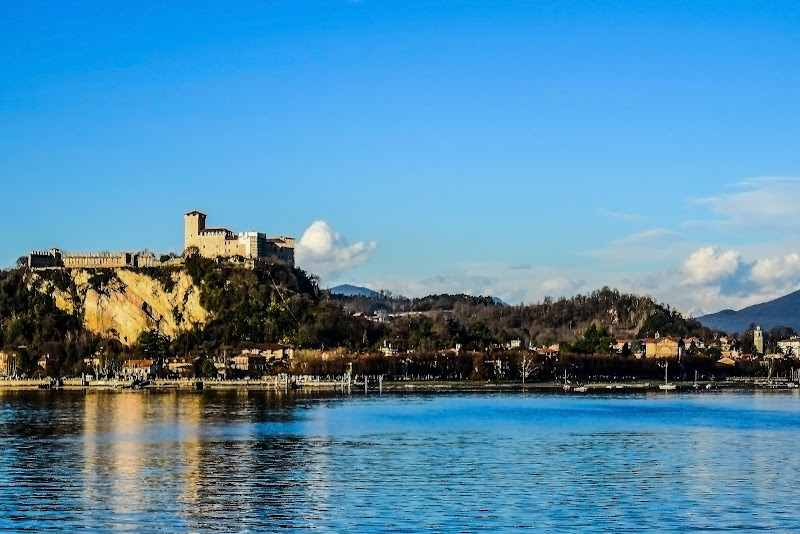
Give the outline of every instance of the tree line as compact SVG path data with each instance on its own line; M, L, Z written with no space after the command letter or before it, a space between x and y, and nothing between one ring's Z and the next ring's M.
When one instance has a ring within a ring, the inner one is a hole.
M335 296L320 288L316 277L279 261L259 261L252 270L196 255L187 257L183 267L155 267L140 270L169 289L176 269L185 269L199 289L201 305L210 312L210 320L168 337L156 329L143 332L131 346L93 334L84 328L74 281L67 270L40 270L33 276L23 265L0 272L0 346L19 354L18 371L29 376L38 373L69 375L89 371L84 360L97 357L118 366L127 358L190 358L200 362L194 372L212 372L208 362L235 353L248 344L275 342L301 349L343 348L360 365L383 366L383 374L483 379L504 372L513 378L520 364L511 356L501 361L489 356L516 339L539 347L562 342L562 353L608 356L610 360L593 360L612 367L618 355L608 355L610 343L617 337L641 338L659 334L710 339L716 334L693 320L683 318L677 311L650 298L622 293L610 287L570 298L546 299L530 305L507 306L489 297L462 295L433 295L413 300L383 291L373 298ZM115 270L94 269L89 278L90 286L100 292L115 291ZM46 283L71 296L74 305L72 313L61 311L46 288ZM305 361L319 372L339 363ZM51 355L49 368L40 369L36 363L43 354ZM397 356L384 357L379 350L390 345L399 351ZM378 311L404 315L384 320L373 315ZM540 367L546 375L555 371L542 362Z

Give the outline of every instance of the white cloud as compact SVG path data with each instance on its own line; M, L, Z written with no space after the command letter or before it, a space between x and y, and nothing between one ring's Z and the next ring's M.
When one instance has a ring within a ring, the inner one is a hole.
M298 265L304 269L323 278L332 278L347 269L364 263L369 260L370 255L377 247L377 241L361 241L351 244L344 238L336 232L324 221L319 220L312 223L303 234L296 248L296 256Z
M611 240L601 248L590 249L582 252L583 255L605 262L621 262L631 274L646 268L650 270L674 262L676 258L684 257L691 248L698 245L692 243L685 234L666 228L652 228L623 236Z
M800 198L800 179L793 177L763 177L744 180L734 184L735 191L697 199L693 199L695 203L707 206L710 211L717 219L702 221L688 221L684 224L688 226L709 226L718 230L758 232L766 232L778 229L795 231L800 225L800 211L796 209Z
M612 245L650 245L654 247L663 247L665 242L672 242L684 236L679 233L672 230L661 228L656 228L635 233L612 241Z
M624 221L631 222L641 221L643 218L642 216L637 214L624 212L619 212L603 209L599 209L599 213L610 217L616 219Z
M783 282L792 282L796 283L800 277L800 256L796 253L792 253L783 257L779 257L760 259L755 262L751 270L750 277L752 280L761 285L772 285Z
M684 264L684 272L686 276L684 283L688 285L703 285L720 281L735 274L739 266L741 254L733 250L722 251L714 247L704 247L691 254Z
M583 282L579 280L571 280L565 277L555 277L543 281L541 285L542 290L547 294L556 293L557 295L561 295L575 291Z

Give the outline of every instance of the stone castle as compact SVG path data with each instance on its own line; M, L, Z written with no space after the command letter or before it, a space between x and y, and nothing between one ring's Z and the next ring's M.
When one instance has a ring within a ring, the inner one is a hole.
M184 251L186 255L197 253L204 257L213 258L221 257L226 258L240 258L248 260L276 258L294 266L295 238L284 236L268 238L266 234L258 232L243 232L237 234L224 227L206 227L206 214L198 211L190 211L184 215Z
M275 259L294 265L295 238L280 235L271 239L261 232L244 232L236 234L224 227L206 227L206 214L198 211L190 211L184 215L184 257L195 253L208 258L221 258L251 263L256 260ZM66 253L57 248L53 248L47 251L30 251L27 263L29 268L98 268L151 267L161 265L153 253L146 251L141 252L95 253ZM180 264L181 260L170 259L166 264Z

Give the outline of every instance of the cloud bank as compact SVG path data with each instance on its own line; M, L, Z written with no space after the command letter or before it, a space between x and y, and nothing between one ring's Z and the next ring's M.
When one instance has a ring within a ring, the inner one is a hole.
M317 219L305 231L296 247L296 262L302 268L325 279L335 278L344 271L367 262L378 245L376 241L359 241L351 244L342 236L331 228L327 222Z
M796 208L800 200L800 179L793 177L763 177L744 180L733 185L734 191L692 200L694 203L706 207L711 214L715 215L717 219L702 221L687 221L684 225L708 227L721 231L757 233L766 233L772 231L795 231L800 225L800 211Z
M732 275L736 272L739 266L741 255L739 252L733 250L723 251L713 247L706 247L698 250L691 254L688 259L684 262L684 271L686 274L685 285L702 285L714 282L719 281Z
M750 178L733 184L714 195L701 198L684 198L693 219L661 220L656 226L637 215L600 210L603 215L625 221L628 233L600 240L557 265L539 263L540 251L515 256L515 263L467 263L439 266L438 271L408 279L398 273L385 275L376 280L364 281L365 285L388 289L411 297L443 292L495 295L510 303L535 302L547 295L558 297L593 290L607 285L625 292L647 295L688 312L700 308L712 312L725 308L737 309L776 298L800 288L800 209L800 177Z
M769 258L757 260L752 267L750 274L751 280L763 286L779 286L787 282L795 284L800 276L800 254L796 253L792 253L782 257Z
M544 280L541 284L541 288L544 293L548 295L555 294L557 297L565 294L571 294L580 287L583 282L582 280L574 280L564 277L555 277Z

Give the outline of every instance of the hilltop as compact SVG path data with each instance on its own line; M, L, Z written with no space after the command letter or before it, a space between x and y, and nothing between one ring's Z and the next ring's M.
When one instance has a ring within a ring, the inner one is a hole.
M356 351L378 343L379 335L374 324L366 319L353 317L332 301L304 271L278 261L260 262L249 268L191 255L181 266L125 267L110 269L46 269L32 270L21 267L0 272L0 345L20 354L19 370L24 373L36 372L36 361L43 353L59 364L55 371L80 374L84 359L98 356L118 358L153 355L164 356L214 355L247 344L277 342L300 348L344 347Z
M379 296L378 292L365 287L348 284L342 284L329 289L330 293L345 296L363 296L369 298L375 298Z
M432 295L416 299L387 295L377 298L334 296L335 300L351 313L372 314L391 314L402 317L402 321L394 321L389 326L395 331L390 335L395 339L407 339L409 329L416 331L412 346L447 347L455 343L480 348L479 338L487 343L504 343L513 338L539 346L578 339L590 325L608 329L613 336L630 339L653 336L657 332L664 335L712 337L710 331L694 320L684 318L670 306L657 303L649 297L626 294L607 287L587 295L555 299L548 297L541 302L528 305L508 306L491 297L464 295Z

